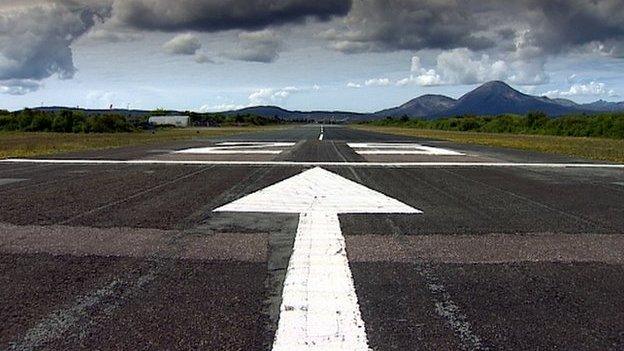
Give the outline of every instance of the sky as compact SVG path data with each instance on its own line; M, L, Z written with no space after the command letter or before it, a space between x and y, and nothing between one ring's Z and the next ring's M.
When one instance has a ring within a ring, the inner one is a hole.
M422 94L442 94L456 98L489 80L501 80L526 93L569 99L583 103L597 100L624 101L624 0L314 0L1 0L0 5L0 109L15 110L30 107L58 105L91 108L178 109L204 112L227 110L257 105L274 105L297 110L342 110L370 112L396 106Z

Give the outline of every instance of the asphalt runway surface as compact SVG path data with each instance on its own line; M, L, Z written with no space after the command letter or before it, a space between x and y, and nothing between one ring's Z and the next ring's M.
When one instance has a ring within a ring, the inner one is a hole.
M624 342L624 170L573 158L366 132L338 126L324 126L312 125L230 137L67 154L29 162L0 162L0 350L109 350L114 349L167 350L272 350L284 311L289 263L302 231L299 211L279 205L306 199L288 199L290 189L304 183L314 192L317 176L346 182L335 190L323 189L316 201L348 201L365 188L423 213L377 213L356 209L364 203L348 203L354 210L337 211L348 262L347 271L364 328L367 346L375 350L623 350ZM258 192L263 195L250 210L214 211ZM595 164L595 167L564 167L559 165ZM175 152L200 147L198 153ZM310 344L308 350L324 349Z

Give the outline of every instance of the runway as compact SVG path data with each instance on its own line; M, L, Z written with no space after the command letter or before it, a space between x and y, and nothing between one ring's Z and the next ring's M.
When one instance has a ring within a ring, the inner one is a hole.
M567 157L388 135L332 126L309 125L219 139L204 139L67 154L48 158L0 161L0 338L0 349L142 349L277 350L307 339L306 349L447 350L624 349L624 282L624 167Z

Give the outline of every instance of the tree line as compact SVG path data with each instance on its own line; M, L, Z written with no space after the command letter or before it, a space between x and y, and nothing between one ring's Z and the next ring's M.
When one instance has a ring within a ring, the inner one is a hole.
M148 123L149 116L159 114L153 113L141 116L116 114L88 114L82 111L67 110L55 111L44 111L28 109L15 112L0 110L0 131L49 132L76 133L108 133L131 132L156 128ZM284 123L282 120L251 115L228 116L220 114L187 113L193 126L211 126L215 127L224 126L266 125L280 123Z
M431 120L426 120L404 116L400 118L393 118L389 117L385 119L365 122L369 124L380 126L397 126L424 129L433 129L438 130L495 133L532 134L584 137L599 137L619 139L624 139L624 113L606 113L595 115L573 115L554 118L549 118L546 114L539 112L534 112L526 115L474 116L464 116Z

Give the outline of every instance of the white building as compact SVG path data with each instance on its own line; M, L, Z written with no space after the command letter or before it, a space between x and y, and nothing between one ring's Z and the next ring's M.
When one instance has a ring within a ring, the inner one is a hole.
M149 123L153 125L172 125L178 127L188 127L190 124L190 116L175 116L153 116L149 118Z

